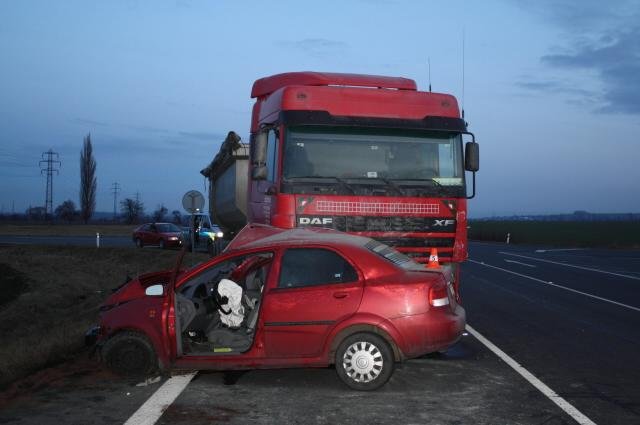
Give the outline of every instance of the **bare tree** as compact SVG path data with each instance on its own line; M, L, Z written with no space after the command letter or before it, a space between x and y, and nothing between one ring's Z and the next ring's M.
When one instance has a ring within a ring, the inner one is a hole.
M181 225L182 223L182 215L180 211L178 210L173 210L172 213L173 218L173 222L178 225Z
M76 207L72 200L66 200L55 209L55 215L64 221L68 223L72 222L76 218L77 214Z
M127 224L132 224L137 222L144 214L144 206L140 200L136 199L127 198L120 202L121 208L121 212Z
M80 173L81 177L80 196L80 212L81 218L85 224L89 221L95 210L95 200L97 181L95 174L96 170L96 162L93 156L90 134L87 134L83 141L83 147L80 154Z
M168 209L162 204L160 204L153 214L153 218L154 222L160 222L164 221L164 218L168 212Z

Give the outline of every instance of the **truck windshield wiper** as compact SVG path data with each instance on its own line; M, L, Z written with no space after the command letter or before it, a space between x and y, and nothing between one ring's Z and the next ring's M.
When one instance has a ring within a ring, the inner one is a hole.
M406 193L402 190L403 189L394 182L393 181L383 177L356 177L354 178L359 179L376 180L384 182L387 188L391 189L401 196L406 196Z
M311 175L309 176L300 176L290 177L290 179L331 179L335 181L345 188L351 192L351 194L356 195L356 192L354 188L345 181L342 179L337 177L331 176L327 176Z

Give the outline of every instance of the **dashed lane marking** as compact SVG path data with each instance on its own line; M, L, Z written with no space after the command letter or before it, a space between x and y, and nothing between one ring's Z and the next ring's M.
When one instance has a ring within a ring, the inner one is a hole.
M174 401L191 381L198 372L189 372L191 373L170 377L125 423L125 425L154 425L164 412Z
M502 360L506 363L532 385L570 416L579 424L584 425L596 425L594 422L540 380L494 344L469 325L466 325L465 329Z
M504 259L505 262L510 263L517 264L533 268L536 268L537 266L521 262L513 260Z
M486 263L473 260L467 260L470 262L481 265L487 267L499 270L522 277L551 286L555 287L596 299L616 305L636 311L640 312L640 308L632 306L608 299L584 292L573 289L562 285L555 284L555 283L543 280L530 276L499 267L487 264Z
M523 255L500 251L499 253L501 254L533 260L558 265L575 268L584 270L597 272L616 276L636 280L640 280L640 277L623 274L611 272L599 269L581 266L560 262L542 259Z

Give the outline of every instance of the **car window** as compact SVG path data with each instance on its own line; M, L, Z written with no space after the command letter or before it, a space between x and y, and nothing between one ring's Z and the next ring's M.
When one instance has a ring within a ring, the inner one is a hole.
M325 284L353 282L358 280L357 272L347 261L338 254L331 250L314 248L298 248L294 249L288 249L284 254L281 265L281 269L278 287L282 288L301 287Z
M266 280L270 263L274 255L270 252L263 252L255 254L237 256L211 266L205 269L182 284L178 291L183 295L190 297L196 296L202 298L208 295L210 290L222 279L231 279L245 289L251 289L251 285L256 282L247 282L247 278L256 267L245 267L242 273L237 273L238 268L253 259L253 264L262 269L261 277ZM264 281L260 282L263 286ZM255 273L249 277L255 276Z
M144 224L140 230L143 231L149 231L149 224L145 224L145 226Z

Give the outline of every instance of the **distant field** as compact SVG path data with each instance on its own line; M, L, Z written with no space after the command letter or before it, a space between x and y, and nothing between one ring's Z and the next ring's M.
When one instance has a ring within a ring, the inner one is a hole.
M88 224L89 225L76 224L0 224L0 235L14 235L37 236L95 236L96 232L104 236L131 236L132 232L138 225L132 225Z
M18 378L49 364L64 360L82 348L84 332L97 320L97 307L111 293L111 289L122 283L127 276L135 277L139 274L173 267L179 251L165 251L153 249L105 248L22 246L0 246L0 287L3 295L0 301L0 388ZM189 265L206 260L209 256L202 254L187 254L184 264Z
M510 243L554 245L559 246L594 247L613 247L640 248L640 221L623 221L593 222L575 221L571 222L523 221L470 221L469 238L475 240L504 242L510 232Z

